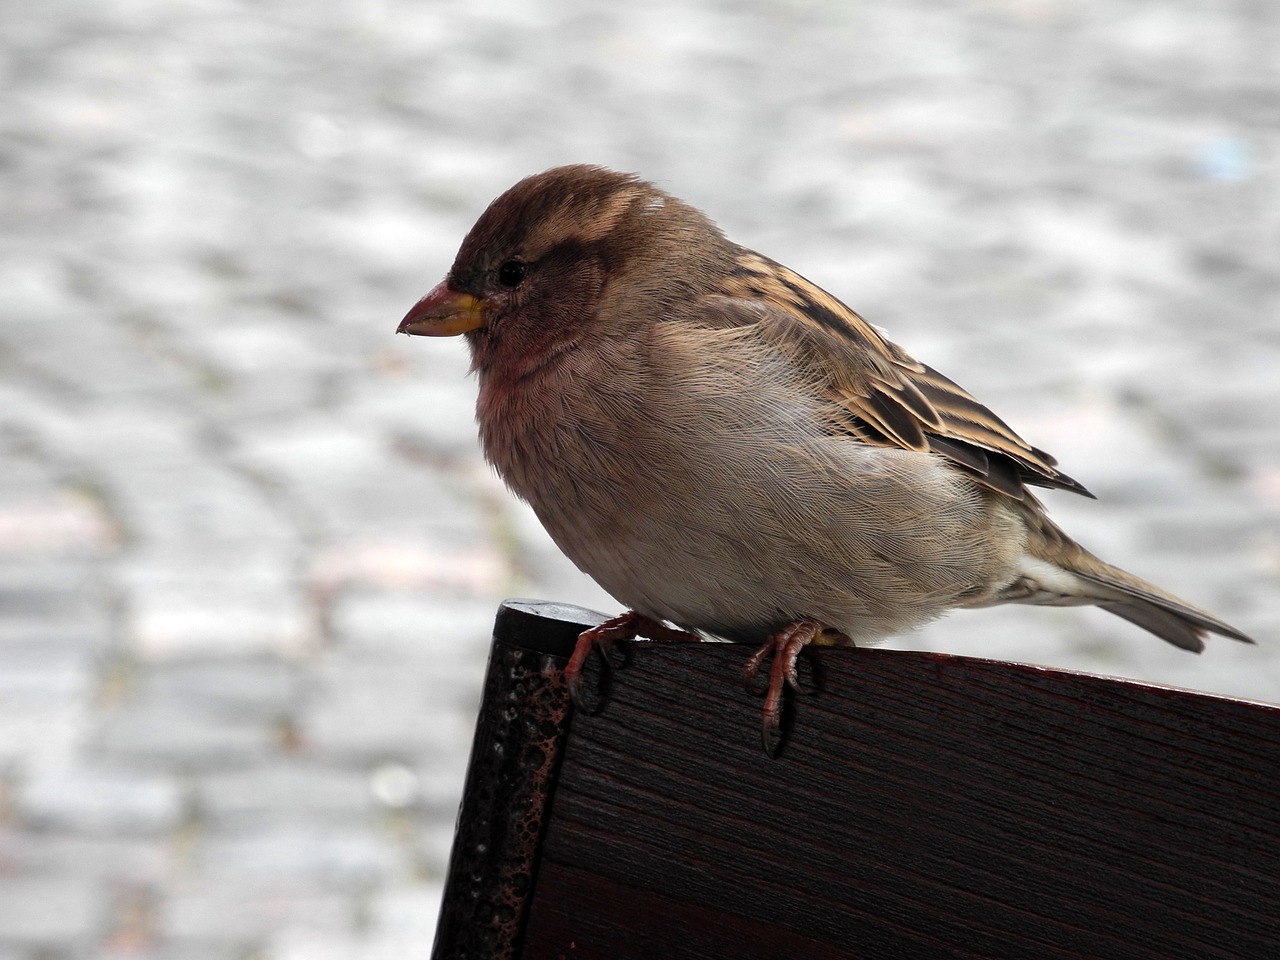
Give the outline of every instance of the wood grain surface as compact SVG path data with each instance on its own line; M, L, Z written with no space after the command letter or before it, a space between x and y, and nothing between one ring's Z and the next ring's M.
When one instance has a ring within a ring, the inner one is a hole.
M603 711L572 716L545 828L521 954L525 958L773 958L796 957L1223 958L1280 957L1280 708L1028 666L932 654L826 648L805 653L814 694L791 699L783 756L770 762L759 747L760 699L743 690L738 678L745 647L634 644L629 667L612 673Z

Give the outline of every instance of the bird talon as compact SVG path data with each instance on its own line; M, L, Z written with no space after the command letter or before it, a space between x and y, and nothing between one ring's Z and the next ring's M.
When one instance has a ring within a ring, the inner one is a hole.
M589 714L597 713L603 702L602 689L604 681L603 671L594 665L588 670L588 663L591 652L599 642L593 631L589 630L580 634L571 657L564 670L565 683L572 701L577 709ZM585 674L592 674L589 680ZM604 659L607 664L607 655Z
M630 661L630 655L626 647L618 643L613 635L603 635L595 641L595 646L604 664L611 669L623 669Z
M799 656L805 646L829 635L848 640L842 632L831 631L816 620L802 618L776 632L748 658L743 667L744 684L750 693L757 693L760 685L756 682L765 660L772 657L764 694L762 741L765 752L771 759L777 756L783 740L782 715L785 704L784 691L788 686L799 695L806 695L814 689L812 684L801 684L798 671Z
M579 682L569 685L569 694L576 709L588 715L593 715L599 712L603 704L604 677L599 677L596 682Z
M781 717L765 715L762 727L762 744L765 754L771 759L775 759L779 754L783 738L781 728Z
M659 622L634 611L628 611L580 633L564 672L565 683L571 698L576 707L589 714L597 713L603 704L608 671L625 668L630 661L630 651L617 641L634 639L640 636L666 642L697 642L700 638L693 634L669 628ZM598 668L588 669L592 650L599 651ZM590 680L585 675L589 672L593 674Z
M749 656L743 665L741 677L744 688L747 693L754 695L763 695L767 688L767 681L763 686L760 681L761 668L764 662L774 652L774 645L771 638Z
M787 672L786 681L787 685L798 695L803 696L807 696L814 692L815 688L810 684L802 684L798 676L797 669L793 669Z

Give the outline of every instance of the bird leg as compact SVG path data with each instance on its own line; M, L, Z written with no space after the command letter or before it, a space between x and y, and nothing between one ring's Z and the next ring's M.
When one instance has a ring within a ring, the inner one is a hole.
M853 645L853 641L841 631L827 627L817 620L800 619L777 631L746 660L743 669L743 679L749 690L767 658L772 657L763 711L762 741L766 755L776 758L782 739L781 723L784 689L788 684L798 695L806 692L800 685L797 672L797 662L802 649L812 642L821 645Z
M656 620L634 611L628 611L581 633L564 671L564 678L572 700L579 709L592 714L601 706L598 691L588 691L582 677L584 666L593 649L598 649L606 666L622 667L626 662L617 646L616 641L642 637L661 642L700 642L698 635L668 627Z

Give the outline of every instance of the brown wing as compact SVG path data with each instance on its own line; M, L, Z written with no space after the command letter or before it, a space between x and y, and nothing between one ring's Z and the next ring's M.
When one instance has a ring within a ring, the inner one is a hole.
M863 442L937 453L989 488L1021 500L1026 494L1026 485L1064 489L1092 497L1082 485L1057 469L1054 457L1022 440L1007 424L948 378L911 357L843 303L786 267L753 252L743 251L723 283L717 313L737 315L737 323L760 323L763 334L772 337L808 369L821 376L848 419L838 429Z

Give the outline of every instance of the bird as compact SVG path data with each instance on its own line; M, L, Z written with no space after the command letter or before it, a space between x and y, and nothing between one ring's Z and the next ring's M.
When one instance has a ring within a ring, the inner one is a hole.
M796 662L807 645L871 644L959 609L1014 603L1054 606L1095 605L1187 651L1200 652L1209 633L1252 644L1249 636L1207 612L1089 553L1051 520L1032 487L1094 496L955 382L915 358L838 298L777 261L733 242L700 210L634 174L577 163L528 176L494 199L466 235L445 278L408 311L396 331L416 336L465 336L478 383L476 416L483 453L512 492L529 503L558 548L627 610L581 635L564 672L576 704L593 707L582 669L595 649L608 658L621 638L688 640L712 637L756 646L742 672L752 682L768 664L761 732L765 753L778 755L785 689L802 692Z

